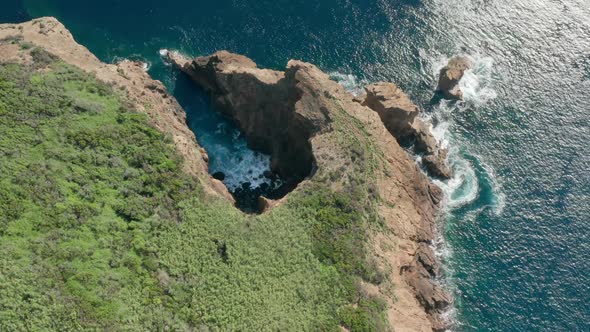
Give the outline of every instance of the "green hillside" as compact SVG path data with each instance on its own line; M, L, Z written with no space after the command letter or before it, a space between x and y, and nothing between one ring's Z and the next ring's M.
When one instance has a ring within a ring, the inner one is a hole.
M367 194L365 181L357 189L336 193L324 188L319 179L291 196L287 203L261 216L243 214L225 201L207 196L196 180L181 172L182 159L176 154L172 141L150 125L146 115L135 112L132 105L110 86L79 70L63 63L41 49L31 49L34 65L0 64L0 331L165 331L295 331L338 330L341 324L355 331L385 330L384 301L366 295L358 286L361 279L379 283L384 277L366 262L366 230L374 214L373 207L360 203Z

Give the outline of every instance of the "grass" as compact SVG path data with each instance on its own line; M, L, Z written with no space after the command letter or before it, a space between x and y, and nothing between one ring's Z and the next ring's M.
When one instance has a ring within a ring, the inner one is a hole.
M225 201L205 195L196 180L181 171L182 160L176 153L171 140L153 128L144 114L137 113L113 88L76 68L67 65L41 49L31 47L32 65L0 64L0 249L0 331L97 331L338 331L341 324L353 331L376 331L388 329L383 319L384 303L378 299L365 295L358 288L360 279L376 281L376 272L367 261L366 230L374 215L373 207L368 203L368 176L362 169L354 190L333 191L316 182L293 194L287 203L261 216L245 215Z

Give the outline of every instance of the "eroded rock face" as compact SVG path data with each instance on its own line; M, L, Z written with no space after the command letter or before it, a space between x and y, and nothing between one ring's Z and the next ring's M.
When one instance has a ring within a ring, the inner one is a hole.
M436 331L444 331L448 327L448 323L441 319L440 314L453 302L451 297L438 285L430 280L431 278L437 276L440 266L436 258L432 249L425 243L420 243L414 254L414 259L411 264L402 268L402 272L408 283L414 290L417 298L428 313L429 311L433 330Z
M412 125L420 111L419 109L402 90L393 83L383 82L378 82L365 87L365 98L362 104L372 109L378 113L384 124L391 134L396 138L400 139L415 135L415 131Z
M424 154L423 163L431 175L442 178L450 178L452 173L446 159L447 155L446 149L441 148L439 144L432 134L428 125L424 120L418 117L420 110L401 89L392 83L386 82L378 82L365 87L365 91L364 100L359 101L364 105L378 113L385 126L388 130L398 141L409 138L414 139L415 143L414 147L416 152Z
M463 76L465 71L472 67L472 62L468 57L462 56L458 56L449 60L448 64L440 70L437 92L441 93L445 99L462 99L463 95L461 90L459 87L459 82Z

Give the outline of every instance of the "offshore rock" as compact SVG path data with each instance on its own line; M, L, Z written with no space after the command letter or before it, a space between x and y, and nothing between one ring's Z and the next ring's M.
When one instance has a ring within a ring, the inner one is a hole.
M472 67L472 62L468 57L462 56L458 56L449 60L448 64L440 70L438 85L436 91L442 94L444 98L453 100L460 100L463 96L462 92L459 86L459 82L464 75L464 72Z
M399 142L404 139L414 139L415 143L414 148L417 153L424 154L423 163L425 167L431 175L446 179L451 177L452 173L446 161L447 153L446 149L441 148L439 144L432 134L429 126L424 120L419 117L420 110L401 89L393 83L385 82L378 82L365 87L365 92L364 99L361 103L378 113L385 126L388 130Z

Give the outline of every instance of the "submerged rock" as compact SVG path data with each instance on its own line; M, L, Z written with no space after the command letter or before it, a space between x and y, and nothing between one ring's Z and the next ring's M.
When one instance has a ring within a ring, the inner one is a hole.
M464 75L464 72L472 67L472 62L468 57L462 56L458 56L449 60L448 64L440 70L438 85L436 91L442 94L445 99L462 99L463 94L459 86L459 82Z

